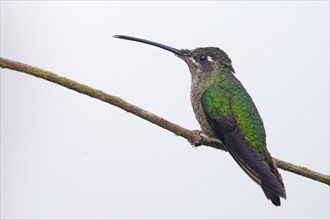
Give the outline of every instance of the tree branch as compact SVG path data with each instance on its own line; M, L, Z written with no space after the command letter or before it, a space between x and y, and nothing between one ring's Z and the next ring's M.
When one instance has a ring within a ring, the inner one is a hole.
M143 109L127 102L119 97L108 94L86 85L82 84L45 70L25 64L0 57L0 67L14 70L38 77L60 85L70 89L97 99L120 108L126 111L157 125L186 139L191 143L198 143L218 149L226 150L225 146L216 141L209 141L202 138L198 132L191 131L169 121ZM330 176L313 171L303 166L299 166L274 158L277 167L290 172L330 185Z

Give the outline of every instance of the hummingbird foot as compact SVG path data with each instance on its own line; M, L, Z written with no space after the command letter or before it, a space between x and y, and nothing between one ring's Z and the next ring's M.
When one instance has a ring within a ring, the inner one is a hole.
M189 141L193 146L194 147L198 147L202 145L204 145L202 144L206 142L210 143L221 144L223 143L218 139L214 137L209 136L201 131L202 130L193 130L193 132L195 132L199 135L199 139L197 140Z

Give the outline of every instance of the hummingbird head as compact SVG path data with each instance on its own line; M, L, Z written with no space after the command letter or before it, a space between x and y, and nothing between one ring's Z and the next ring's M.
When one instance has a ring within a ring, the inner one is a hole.
M235 72L231 64L231 61L227 54L219 48L213 47L197 48L193 50L183 49L180 50L175 48L151 41L133 37L122 35L116 35L113 37L122 39L135 41L155 46L169 51L173 53L186 62L192 75L192 79L197 79L206 78L214 71L219 68L228 68L231 72L235 73Z
M218 48L214 47L207 47L203 48L197 48L193 50L188 50L184 49L180 50L181 53L177 56L186 62L188 66L193 78L198 79L207 77L213 72L217 69L222 68L228 68L231 72L235 72L231 64L231 60L225 52Z

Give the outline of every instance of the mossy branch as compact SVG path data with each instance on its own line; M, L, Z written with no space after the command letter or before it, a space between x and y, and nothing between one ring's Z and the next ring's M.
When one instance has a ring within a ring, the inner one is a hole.
M14 70L38 77L60 85L70 89L97 99L120 108L124 110L159 126L173 133L186 139L191 143L197 143L199 142L206 146L208 146L226 151L226 148L220 143L216 141L212 142L202 139L200 135L195 131L191 131L169 121L158 116L139 107L129 103L119 97L108 94L86 85L82 84L45 70L32 66L0 57L0 67ZM282 160L274 158L277 167L290 172L330 185L330 176L313 171L303 166L298 166Z

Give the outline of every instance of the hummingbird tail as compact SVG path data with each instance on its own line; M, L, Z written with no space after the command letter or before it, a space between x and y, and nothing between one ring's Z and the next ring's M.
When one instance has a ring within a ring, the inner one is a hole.
M276 196L272 194L269 194L268 191L267 191L263 188L262 188L264 192L264 193L268 199L270 199L272 203L276 206L280 206L281 204L280 197Z
M281 175L278 171L277 167L269 151L267 151L267 163L269 166L271 172L276 176L278 183L280 183L282 189L280 194L275 195L265 187L264 188L262 183L261 186L267 198L270 199L275 206L279 206L281 205L280 198L281 197L285 199L286 199L286 193L283 181Z
M271 200L272 203L276 206L281 206L280 197L286 198L285 189L280 175L278 172L276 166L273 168L277 171L275 173L270 165L265 161L261 160L259 156L250 148L245 144L238 146L238 148L234 145L228 144L230 145L226 145L227 149L234 159L238 164L248 175L251 178L259 185L260 185L266 197Z
M246 173L252 179L262 188L267 198L270 199L275 206L280 206L280 197L286 198L285 188L281 177L271 156L269 152L267 152L265 160L262 160L260 156L252 149L243 136L237 124L235 118L231 114L227 114L227 116L217 120L216 119L217 135L220 139L225 145L228 151L237 163Z

